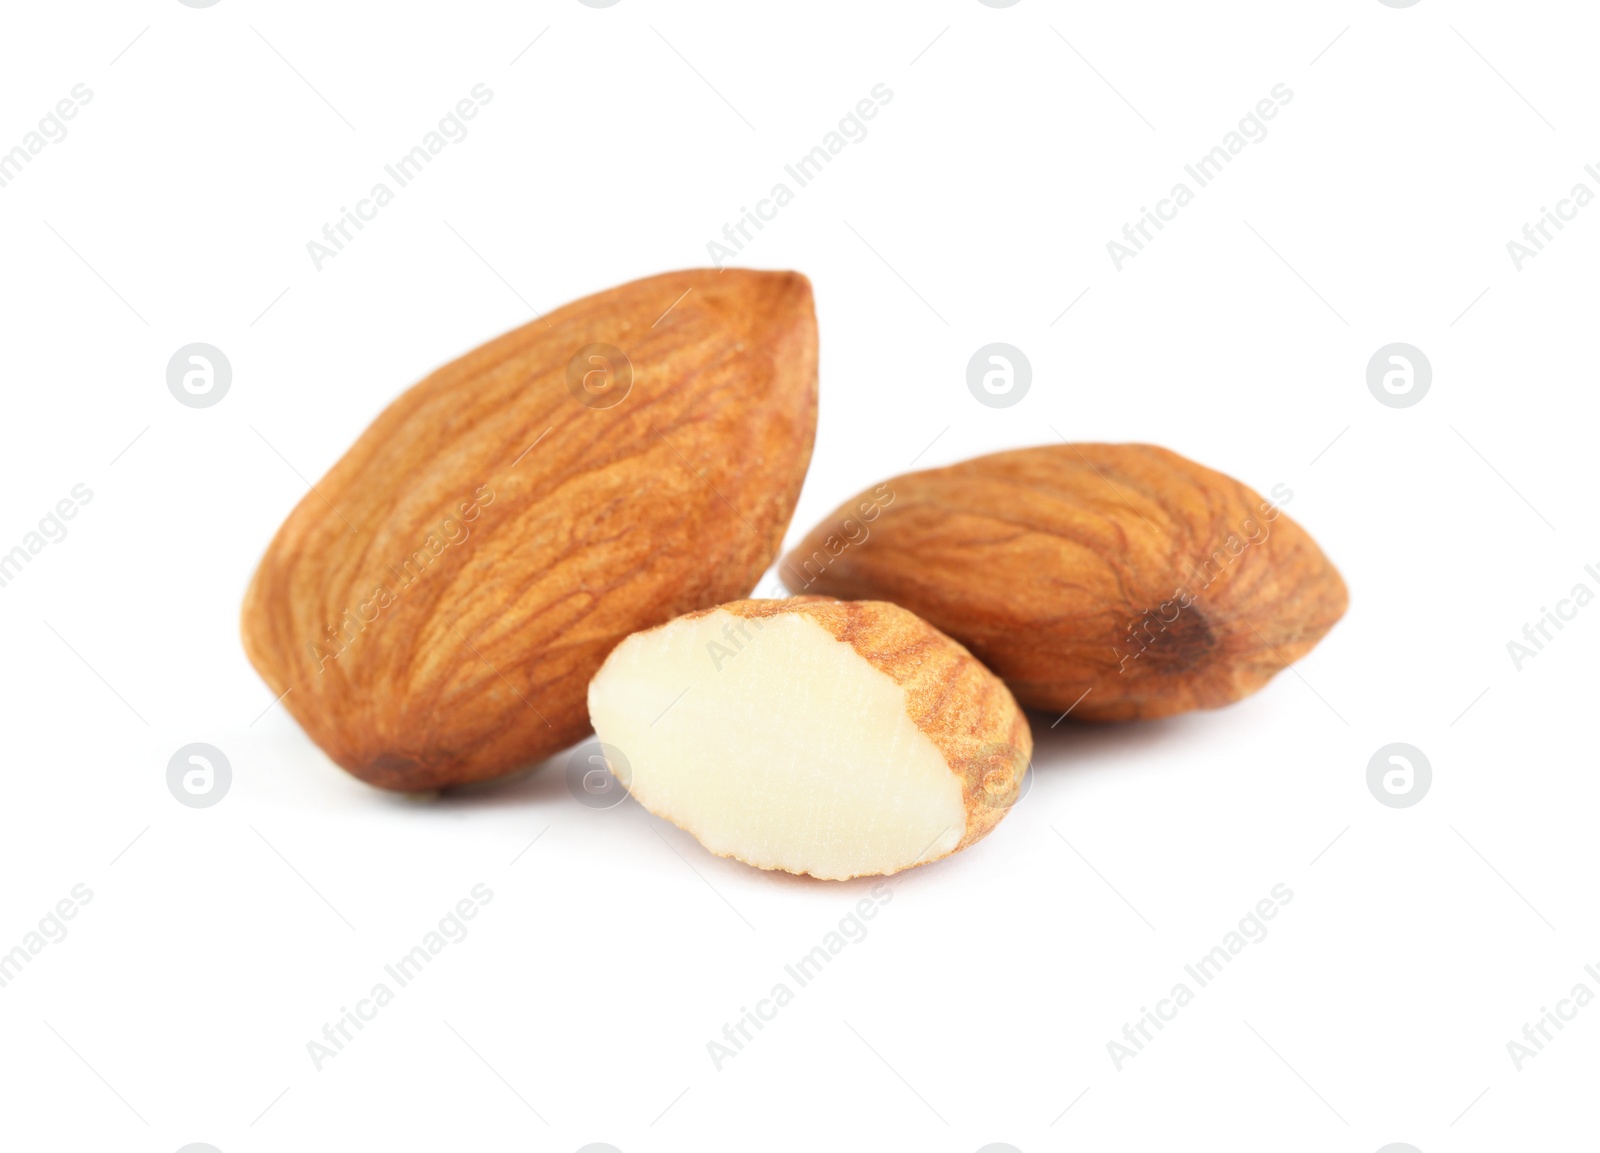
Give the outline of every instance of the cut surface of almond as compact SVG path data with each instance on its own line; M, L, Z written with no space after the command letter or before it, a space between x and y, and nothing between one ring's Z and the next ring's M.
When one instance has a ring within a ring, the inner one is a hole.
M711 851L761 867L834 879L893 872L948 855L987 834L1017 795L1032 747L1026 722L1006 688L961 647L907 611L885 603L801 598L784 601L743 601L686 616L623 640L589 686L590 719L611 753L612 769L644 807L686 829Z

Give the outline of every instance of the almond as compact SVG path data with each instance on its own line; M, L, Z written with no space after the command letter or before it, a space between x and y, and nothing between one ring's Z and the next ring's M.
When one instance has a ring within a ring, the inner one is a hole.
M817 345L810 284L797 273L695 270L641 280L583 299L496 339L431 374L392 403L292 512L268 548L245 598L241 625L247 655L274 693L330 758L364 781L393 790L429 790L488 779L537 762L587 733L586 688L608 652L629 633L749 593L781 545L810 457L815 428Z
M834 879L889 873L946 856L985 837L1019 796L1033 746L1026 719L1005 686L961 646L898 605L808 597L774 601L746 600L691 614L624 640L608 658L589 688L590 714L613 772L645 808L691 832L708 850L764 868Z
M1345 611L1348 593L1338 573L1307 533L1255 490L1165 449L1147 445L1063 444L998 453L948 467L896 477L845 503L788 556L778 573L790 590L898 602L961 642L1007 682L1023 705L1088 720L1150 718L1230 703L1254 691L1313 647Z

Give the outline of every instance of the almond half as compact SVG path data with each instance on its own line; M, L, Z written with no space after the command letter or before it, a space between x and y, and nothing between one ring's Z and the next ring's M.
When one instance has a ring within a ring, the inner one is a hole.
M622 641L589 686L589 711L613 771L643 807L691 832L709 851L760 867L833 879L889 873L946 856L985 837L1019 796L1033 747L1027 721L1003 684L957 643L895 604L810 598L746 600L691 614Z

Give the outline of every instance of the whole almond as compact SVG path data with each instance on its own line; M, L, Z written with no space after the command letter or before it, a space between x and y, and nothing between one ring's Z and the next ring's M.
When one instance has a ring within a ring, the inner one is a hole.
M537 762L587 733L587 683L614 645L632 632L749 593L781 545L810 457L816 421L816 330L809 281L797 273L697 270L651 277L588 297L491 341L427 377L393 402L295 508L273 539L246 594L241 625L247 654L274 694L332 759L364 781L393 790L429 790L492 778Z
M1027 720L1004 685L959 644L893 603L802 598L739 601L692 614L628 638L615 649L589 686L589 709L608 765L643 807L689 831L712 852L764 868L834 879L890 873L963 850L989 833L1020 795L1033 746Z
M964 644L1009 684L1022 704L1083 720L1150 718L1227 704L1253 692L1312 647L1344 613L1348 593L1338 573L1307 533L1255 490L1166 449L1140 444L1062 444L998 453L944 468L896 477L843 504L789 555L778 573L791 591L898 602Z

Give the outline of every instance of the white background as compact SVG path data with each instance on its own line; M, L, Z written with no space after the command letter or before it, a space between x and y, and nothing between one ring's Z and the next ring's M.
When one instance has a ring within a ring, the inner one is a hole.
M1600 1007L1588 1007L1518 1072L1505 1046L1597 963L1594 701L1599 607L1588 607L1518 672L1505 646L1600 563L1592 506L1598 206L1587 209L1519 272L1505 246L1600 161L1593 11L1578 3L1065 4L663 3L341 4L124 0L80 5L8 4L0 31L0 148L9 148L79 82L94 98L0 194L5 421L0 422L0 551L10 549L77 483L94 498L0 595L8 794L0 819L0 950L18 943L77 883L94 897L0 995L0 1144L27 1149L421 1149L656 1150L1293 1148L1303 1150L1573 1148L1592 1128ZM719 858L632 804L594 812L567 794L562 759L502 787L426 803L372 791L326 761L248 667L237 639L237 605L277 524L385 404L430 369L562 302L657 271L710 263L705 246L881 82L894 100L735 262L805 271L814 281L822 342L821 426L790 543L848 494L895 473L1062 438L1160 442L1267 491L1278 483L1351 587L1349 615L1295 670L1235 707L1138 726L1090 729L1038 719L1034 786L994 835L968 852L900 877L871 928L719 1072L705 1048L871 889L767 875ZM495 98L425 173L319 273L304 246L480 82ZM306 1046L480 882L494 898L450 948L319 1073ZM1120 1072L1106 1047L1279 882L1295 894L1269 929ZM1120 272L1105 247L1280 82L1294 95L1269 128ZM966 390L967 358L994 340L1024 349L1035 378L1022 404L991 410ZM184 408L165 387L167 358L194 340L224 349L235 379L215 408ZM215 808L186 809L166 791L167 758L196 740L224 750L235 781ZM1416 407L1389 409L1367 391L1367 359L1392 340L1424 349L1435 380ZM1435 779L1421 804L1392 810L1367 791L1367 759L1394 740L1424 749Z

